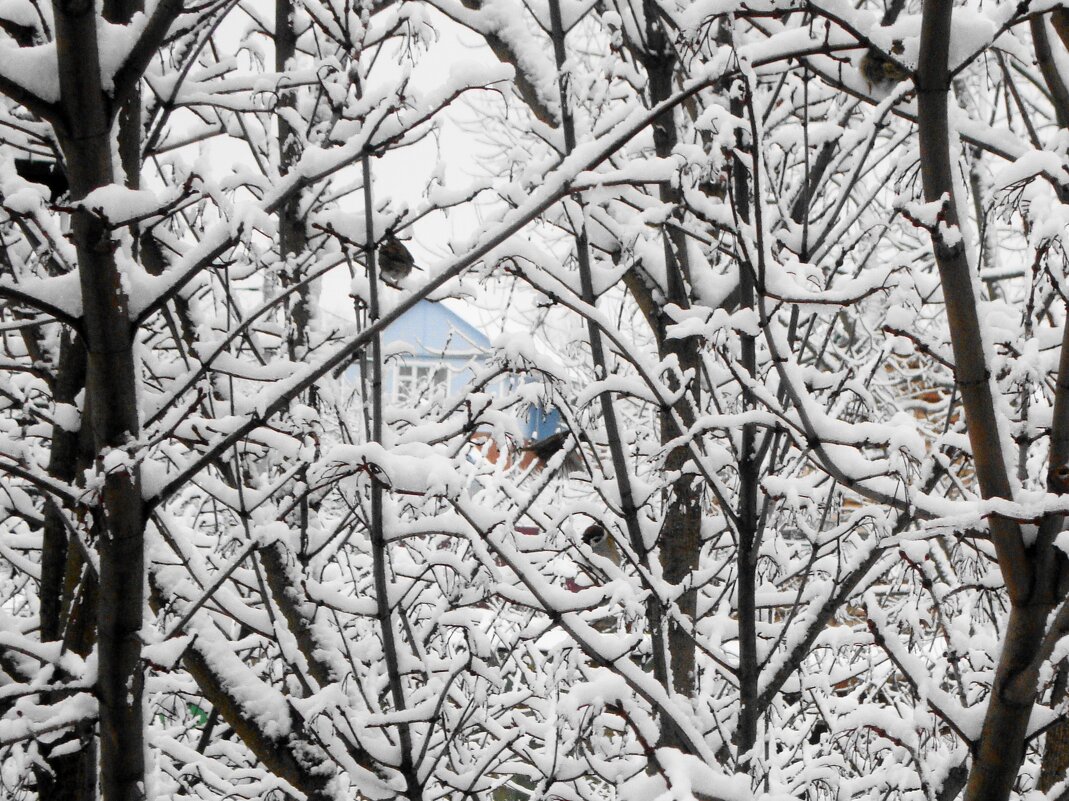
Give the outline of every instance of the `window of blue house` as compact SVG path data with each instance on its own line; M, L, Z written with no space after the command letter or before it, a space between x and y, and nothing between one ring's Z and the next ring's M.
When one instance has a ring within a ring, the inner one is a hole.
M403 364L397 367L396 379L394 383L394 399L400 403L409 403L427 400L431 394L448 391L448 370L443 366Z

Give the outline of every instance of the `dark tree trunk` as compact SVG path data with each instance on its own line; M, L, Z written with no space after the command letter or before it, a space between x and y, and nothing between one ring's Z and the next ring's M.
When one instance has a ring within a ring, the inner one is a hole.
M757 648L756 571L760 539L758 505L758 490L761 466L754 423L747 423L742 426L738 447L738 476L736 584L736 603L739 637L739 719L734 738L739 770L748 770L750 762L741 756L750 752L756 742L760 703L759 692L760 667ZM751 202L758 202L751 190L751 166L756 173L757 167L746 163L743 156L735 155L732 161L731 176L733 204L740 223L745 226L754 218ZM739 247L735 255L739 270L738 307L744 309L754 309L761 288L755 278L755 265L748 262L746 251ZM755 335L740 333L742 367L752 379L757 377ZM747 142L745 134L740 129L736 139L737 153L753 155L754 142ZM740 118L746 117L747 109L742 98L733 95L730 112ZM755 399L750 389L742 388L742 411L751 411L755 406Z
M1069 768L1069 718L1062 716L1046 733L1038 789L1046 792L1066 778L1066 773ZM1051 707L1057 709L1065 700L1069 683L1069 664L1063 661L1057 671L1052 690Z
M305 223L300 211L301 193L296 193L279 208L279 238L280 256L286 264L283 269L282 280L284 287L301 278L296 269L291 275L289 269L304 250L307 242ZM309 285L304 285L298 290L287 325L287 345L289 356L293 361L299 359L308 346L308 327L311 317L311 297ZM293 0L275 0L275 68L281 74L296 54L297 34L293 26ZM279 170L282 175L286 175L301 156L301 147L297 132L291 127L286 114L276 114L278 128ZM291 91L279 91L278 110L292 109L295 105L295 93ZM286 309L291 308L287 300Z
M104 801L140 801L144 796L143 686L139 636L144 602L144 510L138 469L125 463L120 451L139 434L133 335L126 297L114 255L114 244L106 221L84 210L72 213L71 232L78 260L86 351L86 402L96 469L105 473L94 520L100 564L97 619L99 728L101 772L100 784ZM113 180L111 109L101 83L96 16L93 5L82 0L55 0L54 11L63 123L57 127L74 201Z
M692 476L682 471L691 454L686 444L677 444L666 455L665 470L678 475L673 484L660 535L660 560L665 580L676 587L684 582L697 567L701 548L701 495ZM691 382L684 401L673 410L663 409L661 417L661 438L663 443L678 441L682 434L671 411L675 411L687 427L692 426L699 401L701 367L697 338L668 338L667 329L672 322L662 314L656 319L655 328L660 358L675 357L681 372L690 372ZM671 97L676 60L661 26L657 24L648 27L644 63L649 79L650 105L656 105ZM688 286L690 269L685 235L676 228L666 228L663 237L667 282L666 302L685 309L691 305ZM674 691L690 699L695 689L695 644L692 634L670 620L667 627L667 645ZM658 157L669 158L679 141L674 111L667 111L653 126L654 148ZM678 596L677 605L684 619L694 622L697 591L689 589ZM681 209L682 197L677 187L662 182L658 188L661 202ZM647 12L647 19L656 19L655 12L651 7Z
M948 120L949 69L948 60L953 0L924 0L920 49L925 55L917 74L920 159L925 201L942 203L937 225L930 230L942 287L955 361L956 380L965 413L979 489L984 498L1013 497L1001 446L990 372L983 349L974 280L960 232L955 197ZM1048 616L1057 604L1062 558L1050 552L1048 531L1054 523L1046 520L1036 543L1026 549L1016 522L993 514L988 524L1011 604L1002 647L980 737L965 791L965 801L1004 801L1010 796L1024 757L1028 722L1036 699L1040 664L1037 656L1044 641ZM1058 441L1064 430L1063 397L1055 403L1055 423L1051 438L1052 469L1057 466ZM1064 381L1065 351L1058 384Z
M40 614L41 639L46 642L58 640L62 633L61 615L63 583L67 560L67 532L59 508L50 504L45 507L41 565ZM86 357L83 345L79 338L65 332L61 339L53 393L55 403L74 404L77 394L83 390L85 383ZM79 432L65 430L56 426L53 432L48 465L49 475L66 483L73 484L77 474Z
M45 506L41 562L40 615L42 642L63 641L68 649L84 657L91 652L95 638L95 608L97 601L97 583L92 574L85 571L85 564L80 552L70 547L62 510L51 503ZM80 727L41 749L45 765L35 770L39 798L63 801L90 801L96 794L96 749L94 726ZM81 431L68 431L57 426L53 432L48 467L51 477L73 485L79 473L89 465L92 458L87 420L83 418ZM86 355L81 338L65 332L60 341L53 396L57 403L73 404L85 385ZM45 704L61 701L60 694L47 693L41 698ZM73 751L67 746L78 740L79 746ZM67 752L53 757L56 750Z

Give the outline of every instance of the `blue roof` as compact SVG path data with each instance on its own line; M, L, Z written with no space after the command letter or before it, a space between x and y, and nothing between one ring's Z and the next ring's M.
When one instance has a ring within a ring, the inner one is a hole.
M442 304L421 300L383 331L383 344L405 343L413 356L456 358L468 358L480 352L488 351L491 345L490 338Z

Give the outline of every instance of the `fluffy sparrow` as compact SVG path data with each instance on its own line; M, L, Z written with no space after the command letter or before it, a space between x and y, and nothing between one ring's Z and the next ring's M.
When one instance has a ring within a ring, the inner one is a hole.
M421 269L415 266L414 259L406 246L391 232L387 232L378 250L378 260L379 272L384 282L395 288L399 288L401 282L409 275L413 268Z
M582 540L598 555L608 559L616 565L620 565L620 554L613 539L602 525L596 523L589 526L582 534Z

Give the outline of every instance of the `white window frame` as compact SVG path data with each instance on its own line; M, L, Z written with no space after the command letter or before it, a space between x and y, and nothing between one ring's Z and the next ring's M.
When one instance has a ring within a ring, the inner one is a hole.
M393 400L398 403L406 403L425 400L429 393L442 389L448 390L448 382L449 372L446 366L439 363L434 364L418 363L403 363L397 365L394 377Z

